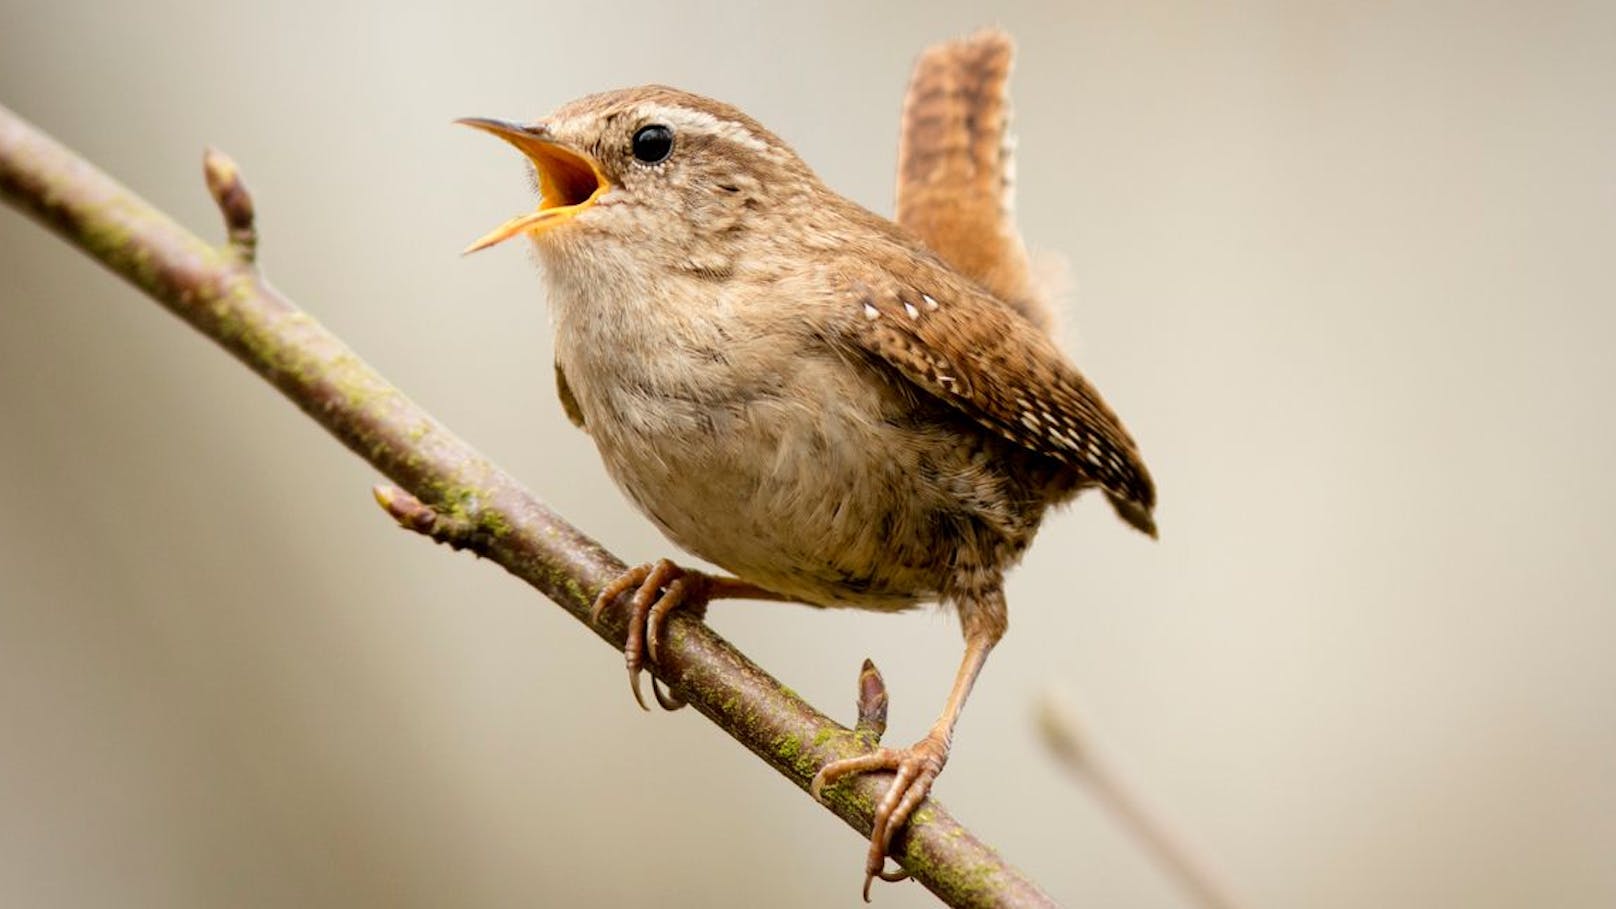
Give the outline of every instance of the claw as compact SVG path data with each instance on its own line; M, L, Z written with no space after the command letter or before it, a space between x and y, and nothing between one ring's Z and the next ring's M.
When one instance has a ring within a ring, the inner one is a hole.
M669 582L663 595L649 607L646 624L647 633L646 638L650 662L654 665L660 661L660 642L662 638L662 629L667 616L687 600L690 586L685 578L681 577Z
M590 621L598 624L606 608L631 589L635 591L628 605L629 616L624 648L624 654L633 696L642 709L649 710L642 692L640 676L647 663L654 668L659 662L663 629L668 615L680 608L699 612L704 610L707 594L706 576L681 568L669 560L664 560L631 568L602 589L591 608ZM676 710L686 705L685 701L663 688L653 674L651 685L656 702L665 710Z
M882 870L877 876L886 881L891 882L900 882L907 879L911 876L908 870L900 868L893 871Z
M884 881L893 882L900 882L910 877L910 872L901 868L893 871L888 871L883 868L874 871L867 870L862 892L864 902L871 903L870 889L874 879L878 877Z
M821 800L823 788L849 775L880 770L894 771L894 777L874 811L863 891L865 900L869 901L869 889L876 876L892 882L908 878L908 872L901 869L889 872L885 866L896 833L903 828L915 810L928 794L947 757L948 745L937 738L929 737L906 749L879 748L867 754L832 762L821 768L810 783L810 794Z
M866 876L863 887L863 898L866 903L871 903L870 888L874 879L878 877L884 881L893 882L900 882L908 879L911 875L907 870L900 868L893 871L888 871L883 868L872 872L867 870Z
M627 668L630 684L631 692L638 706L644 711L649 712L649 708L643 696L641 686L641 667L631 660ZM653 679L653 686L656 684Z
M652 691L660 707L669 712L678 710L687 705L686 701L676 695L669 688L664 694L664 689L660 682L653 676L651 682Z

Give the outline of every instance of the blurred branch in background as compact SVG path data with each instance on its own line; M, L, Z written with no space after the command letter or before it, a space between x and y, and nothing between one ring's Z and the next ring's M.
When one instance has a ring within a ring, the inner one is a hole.
M214 248L15 115L0 106L0 195L160 303L242 361L398 486L377 488L377 498L400 524L491 559L585 622L597 591L621 573L625 565L548 509L515 481L398 391L330 332L264 282L253 263L257 242L252 203L230 159L210 150L204 158L205 177L228 229L228 246ZM704 715L804 790L821 765L866 750L884 723L884 690L872 666L860 675L858 733L835 723L789 691L698 620L677 612L668 624L657 675ZM1048 896L951 817L941 805L928 798L898 841L894 856L912 876L951 906L1052 906ZM826 805L862 835L869 836L872 808L887 785L881 775L865 775L830 790ZM620 651L627 631L621 610L610 610L593 630Z
M1057 760L1077 781L1086 784L1121 824L1135 834L1145 848L1197 904L1205 909L1242 909L1224 880L1189 848L1186 841L1121 778L1086 733L1079 716L1066 697L1055 689L1044 691L1037 705L1037 721L1046 743Z

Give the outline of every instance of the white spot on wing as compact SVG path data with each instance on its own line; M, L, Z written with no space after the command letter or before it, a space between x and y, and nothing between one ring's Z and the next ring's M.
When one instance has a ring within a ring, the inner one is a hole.
M904 301L903 305L908 316L912 319L918 319L919 315L918 309L911 303L907 301Z
M872 304L866 303L864 306L864 312L866 319L873 321L879 317L879 312Z
M936 311L939 307L938 302L928 294L923 293L922 296L923 301L929 311Z

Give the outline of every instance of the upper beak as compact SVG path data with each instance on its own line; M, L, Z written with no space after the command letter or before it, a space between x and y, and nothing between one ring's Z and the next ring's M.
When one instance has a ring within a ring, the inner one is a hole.
M523 125L485 118L464 118L455 122L490 133L508 142L524 153L533 165L538 176L541 201L536 211L510 219L474 242L462 254L468 254L496 244L520 233L538 234L571 219L594 204L611 186L596 162L559 144L551 134L546 124Z

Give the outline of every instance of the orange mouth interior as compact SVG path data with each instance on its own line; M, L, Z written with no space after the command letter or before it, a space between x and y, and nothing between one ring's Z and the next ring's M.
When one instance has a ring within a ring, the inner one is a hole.
M462 254L468 254L497 244L520 234L535 236L570 220L593 205L611 186L595 162L562 146L551 139L543 127L525 127L496 120L469 118L458 122L497 136L521 150L533 165L537 174L541 202L535 211L508 220L469 245Z

